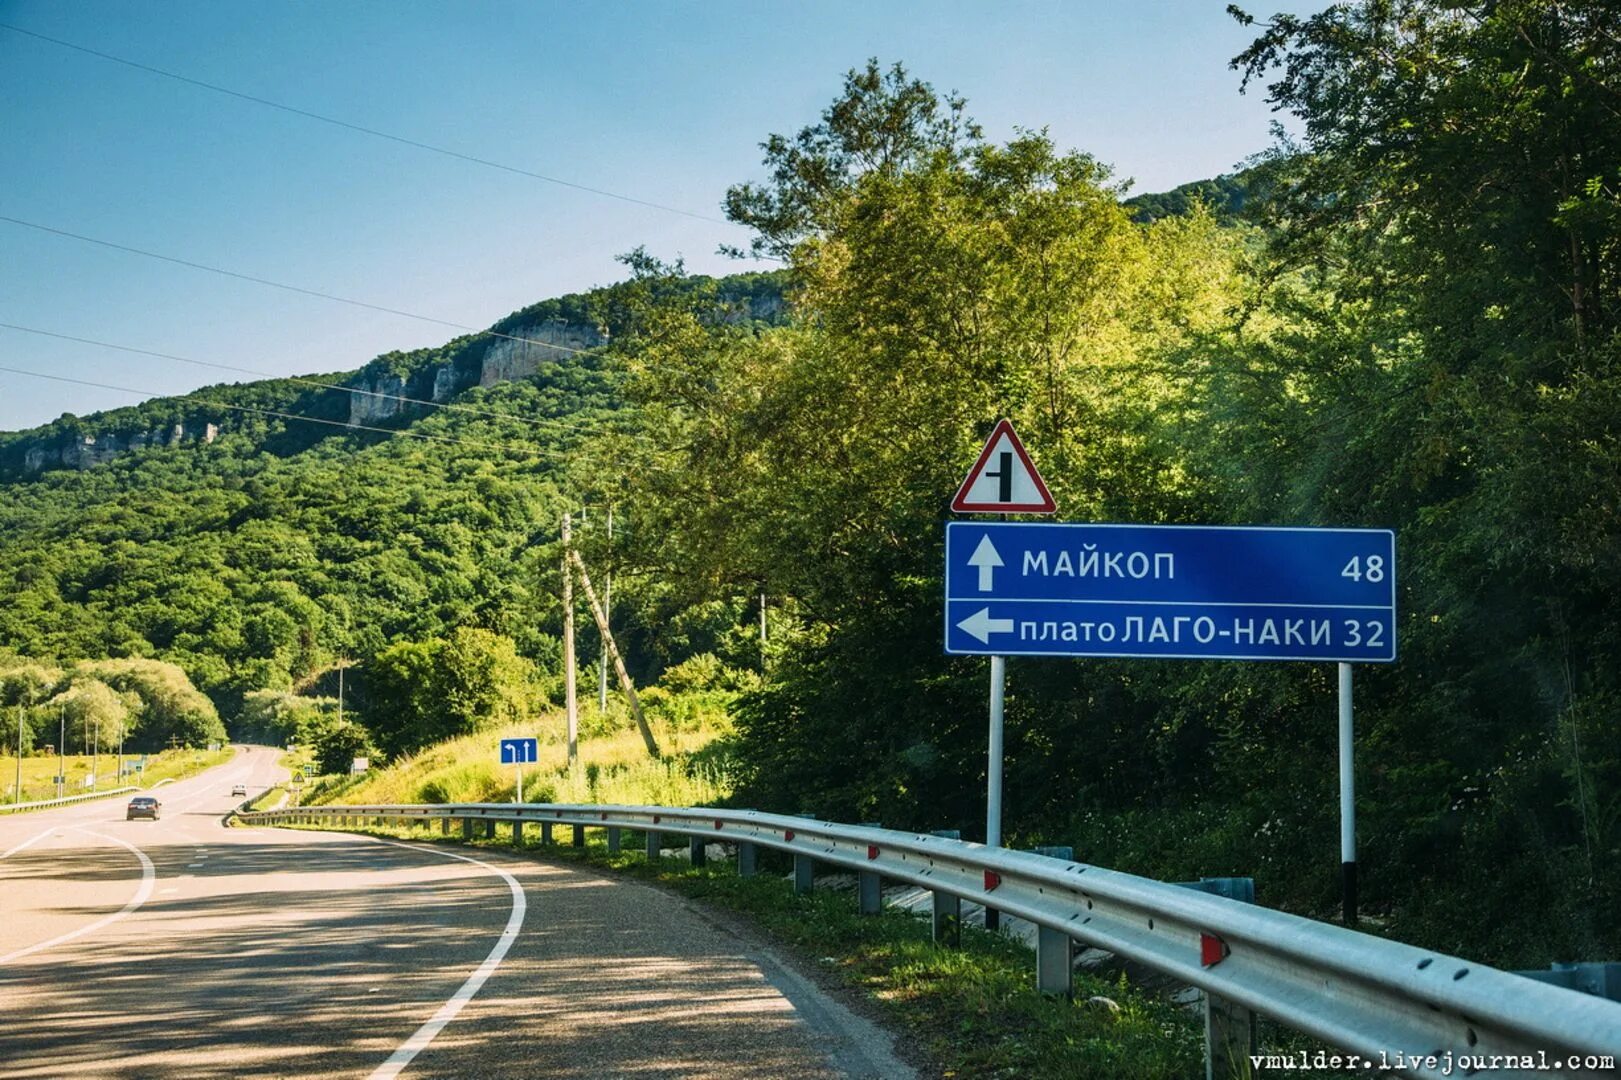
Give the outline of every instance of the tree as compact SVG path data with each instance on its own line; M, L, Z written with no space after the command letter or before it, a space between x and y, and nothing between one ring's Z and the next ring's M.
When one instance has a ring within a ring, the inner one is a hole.
M761 145L773 179L769 187L746 182L728 190L724 206L728 217L757 231L750 248L753 254L787 258L799 242L832 228L846 197L866 174L897 175L936 157L957 158L982 138L980 128L964 114L966 101L952 94L941 98L928 83L910 78L899 62L886 71L872 58L864 69L851 70L846 76L843 94L823 112L821 122L804 128L794 138L773 134Z

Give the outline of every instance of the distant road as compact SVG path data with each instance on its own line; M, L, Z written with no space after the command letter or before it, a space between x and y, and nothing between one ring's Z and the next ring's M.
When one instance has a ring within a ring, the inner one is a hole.
M273 749L246 748L230 763L152 792L164 803L161 821L124 821L125 797L0 819L0 1077L609 1077L822 1077L912 1075L887 1052L887 1040L753 946L741 942L675 897L585 871L479 850L396 844L340 834L223 827L235 782L256 793L285 777Z

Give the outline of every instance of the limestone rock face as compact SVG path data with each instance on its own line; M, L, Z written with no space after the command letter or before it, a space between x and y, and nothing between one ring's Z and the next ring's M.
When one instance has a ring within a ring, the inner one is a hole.
M405 393L405 382L400 376L389 374L362 381L355 388L363 392L350 394L350 414L348 423L352 426L359 425L370 425L397 415L402 410L403 402L399 399Z
M558 320L512 330L509 337L493 338L478 362L476 385L486 387L531 376L544 364L565 361L581 351L601 346L607 339L595 327ZM372 375L351 385L361 393L350 394L350 426L373 425L414 408L406 398L443 403L475 383L475 375L469 362L461 364L451 361L415 373L408 379L392 373Z
M207 423L199 429L178 423L167 429L160 428L129 433L109 433L65 437L26 446L21 459L23 475L31 475L57 468L88 469L108 462L124 454L150 447L177 447L190 442L212 443L217 439L220 430L217 424Z
M512 337L525 339L497 338L484 355L479 376L479 385L485 387L501 382L528 377L538 371L542 363L564 361L578 352L603 345L606 340L596 328L578 324L550 322L540 325L521 328L512 332Z

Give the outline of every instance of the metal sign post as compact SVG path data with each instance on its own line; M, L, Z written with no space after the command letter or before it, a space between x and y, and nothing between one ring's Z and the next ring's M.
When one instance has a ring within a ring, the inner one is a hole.
M1343 920L1348 927L1357 923L1357 872L1355 826L1355 787L1352 688L1352 668L1349 662L1339 662L1338 667L1338 726Z
M962 513L995 513L1005 518L1008 513L1052 514L1057 508L1051 494L1009 421L1004 418L994 427L980 453L951 502L951 510ZM1005 656L992 653L990 660L989 732L987 757L986 844L991 848L1001 847L1004 740ZM989 553L977 551L971 561L984 581L1001 563L993 549ZM985 910L985 927L993 931L999 927L999 913L988 906ZM762 654L764 643L764 599L762 595Z

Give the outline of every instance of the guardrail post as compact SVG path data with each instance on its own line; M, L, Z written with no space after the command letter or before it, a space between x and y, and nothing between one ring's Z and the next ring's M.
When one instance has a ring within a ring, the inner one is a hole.
M471 839L473 836L473 819L465 817L461 819L463 839Z
M937 944L956 946L960 944L961 902L957 896L936 890L931 893L932 899L932 940Z
M485 838L490 839L494 839L496 832L496 822L492 819L485 819L484 823L485 827L484 832Z
M1553 963L1548 970L1520 970L1513 973L1530 979L1621 1002L1621 963L1591 962Z
M540 826L541 830L541 844L544 846L550 846L553 842L553 823L548 821L543 821Z
M606 830L607 836L607 849L610 854L617 854L621 849L621 834L619 826L608 826Z
M442 836L443 835L449 835L451 828L451 818L447 816L440 818Z
M524 831L524 822L520 820L512 822L512 842L514 847L524 847L523 835Z
M961 914L961 899L956 896L935 889L932 894L932 930L934 943L955 946L960 944ZM931 835L954 840L960 839L960 830L934 830Z
M1036 945L1036 980L1038 992L1070 997L1073 992L1073 941L1066 932L1038 925ZM1073 860L1073 846L1045 846L1032 849L1037 854L1069 862Z
M571 826L572 832L572 846L576 848L584 848L586 845L585 825L577 823Z
M737 848L737 870L740 877L751 877L757 874L757 861L758 853L756 845L752 842L746 841L739 841Z
M1236 1080L1250 1075L1249 1059L1256 1051L1256 1018L1254 1012L1220 996L1205 993L1206 1080ZM1179 882L1178 885L1247 903L1255 903L1254 880L1247 877L1223 877L1219 878L1202 878L1197 882Z
M645 846L646 858L650 861L657 861L661 858L662 838L658 831L649 829L645 833Z
M882 907L881 876L875 871L859 871L857 877L859 913L863 915L878 915ZM861 827L882 828L881 822L863 822Z
M689 836L689 856L692 867L703 867L707 865L707 854L706 845L703 837L697 835Z
M808 895L814 890L814 862L808 854L795 853L793 857L794 873L794 890L797 895ZM816 820L816 815L802 811L797 816L810 820Z

